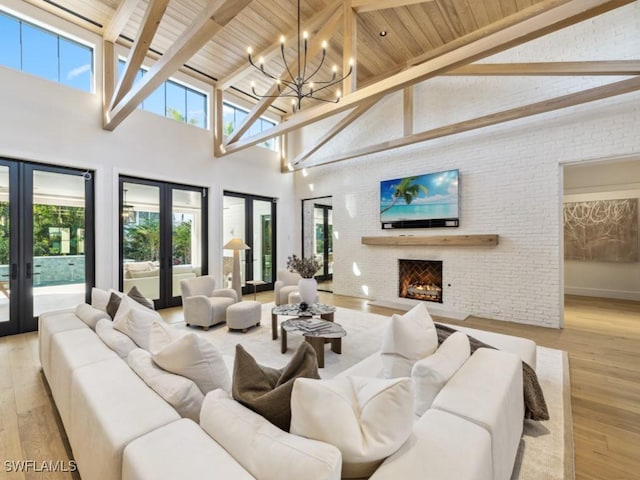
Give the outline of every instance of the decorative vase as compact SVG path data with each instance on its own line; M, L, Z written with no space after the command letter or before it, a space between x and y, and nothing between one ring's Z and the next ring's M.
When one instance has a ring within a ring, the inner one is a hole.
M298 283L300 298L301 303L305 303L309 305L316 303L317 293L317 282L315 278L301 278Z

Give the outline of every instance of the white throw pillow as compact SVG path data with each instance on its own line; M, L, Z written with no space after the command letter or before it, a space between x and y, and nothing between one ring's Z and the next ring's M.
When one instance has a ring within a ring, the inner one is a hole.
M110 297L110 291L105 290L93 287L91 291L91 304L93 307L106 312L106 307L109 301Z
M154 353L159 351L167 345L179 337L187 333L174 328L163 321L159 322L155 322L151 325L149 340L149 350L147 351Z
M385 378L393 378L410 376L413 365L416 361L432 354L437 349L437 332L432 319L425 305L421 302L403 315L393 315L384 337L381 352L381 356Z
M219 389L206 394L200 415L200 424L203 429L257 479L298 480L339 480L341 471L341 454L337 448L328 444L288 433L275 426L263 417L235 400L227 393Z
M149 351L149 341L151 328L154 322L163 321L160 314L141 305L124 295L121 299L121 301L113 321L114 328L129 336L138 346Z
M112 321L109 319L102 319L97 322L95 331L99 338L121 358L126 360L129 353L138 347L128 336L114 329Z
M294 383L291 400L291 433L332 444L341 451L343 464L342 478L369 477L384 459L395 452L408 438L412 430L413 414L413 390L410 378L382 379L366 377L340 377L328 380L322 380L299 378Z
M416 362L413 367L411 373L415 391L415 414L421 416L430 408L433 401L440 391L454 374L466 361L470 355L470 343L467 335L461 332L455 332L449 336L433 354Z
M169 404L173 406L181 416L199 422L200 412L204 396L195 383L188 378L165 371L153 362L150 353L137 347L128 354L127 361L131 369L135 371L142 380Z
M157 352L152 352L152 358L162 368L173 373L187 377L194 381L203 394L218 388L230 392L231 382L229 373L222 355L218 348L209 341L193 333L188 333L175 339Z
M87 304L82 303L77 306L75 310L75 315L79 318L92 329L95 330L97 324L99 320L104 319L111 321L111 319L108 314L104 311Z

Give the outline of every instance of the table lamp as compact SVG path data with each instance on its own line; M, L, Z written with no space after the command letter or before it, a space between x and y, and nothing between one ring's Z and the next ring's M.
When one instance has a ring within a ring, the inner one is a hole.
M233 238L223 246L224 249L233 250L233 259L232 282L232 287L237 293L238 297L238 301L242 300L242 296L240 268L240 259L239 254L240 250L246 250L251 248L240 238Z

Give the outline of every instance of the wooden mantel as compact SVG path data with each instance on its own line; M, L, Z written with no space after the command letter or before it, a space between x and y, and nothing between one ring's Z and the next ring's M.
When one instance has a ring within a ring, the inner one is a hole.
M429 236L411 236L407 235L362 237L360 242L365 245L394 246L494 246L498 245L499 237L497 234L479 234L477 235L451 235Z

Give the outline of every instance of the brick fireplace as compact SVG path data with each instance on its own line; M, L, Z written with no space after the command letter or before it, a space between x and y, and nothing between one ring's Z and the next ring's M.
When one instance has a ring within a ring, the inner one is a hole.
M441 303L443 303L442 288L442 261L422 260L398 259L399 283L399 297Z

